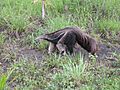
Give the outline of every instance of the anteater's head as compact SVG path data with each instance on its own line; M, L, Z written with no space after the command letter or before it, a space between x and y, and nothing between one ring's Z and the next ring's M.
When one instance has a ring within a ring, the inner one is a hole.
M91 52L90 50L91 54L95 55L98 51L100 51L99 45L97 41L95 41L91 43Z

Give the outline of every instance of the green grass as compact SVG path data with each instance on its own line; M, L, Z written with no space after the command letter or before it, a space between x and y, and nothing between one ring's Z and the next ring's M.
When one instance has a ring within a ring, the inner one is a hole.
M0 36L0 45L3 45L5 41L5 35L1 33Z
M73 22L72 22L68 19L65 18L65 16L59 16L51 19L50 17L47 21L47 24L49 29L48 32L52 32L65 27L67 26L71 26L74 25Z
M95 25L98 25L98 29L99 27L100 31L104 32L111 31L114 35L114 33L119 31L120 27L119 24L120 26L120 22L115 20L110 20L105 19L98 21L99 22Z
M62 57L56 54L48 55L45 54L43 60L39 60L35 58L31 58L31 59L20 56L18 54L21 48L27 47L31 49L36 48L42 51L45 49L48 43L47 42L43 42L40 44L35 45L35 38L40 35L44 33L52 32L67 26L78 26L83 28L87 30L91 30L95 35L94 31L101 33L105 33L106 37L107 32L113 34L108 37L114 37L119 32L120 28L119 24L120 24L119 18L120 14L120 0L46 0L45 5L46 15L44 20L41 19L41 0L37 1L39 2L33 5L32 0L0 0L0 31L2 26L8 26L4 31L0 32L0 73L2 73L0 76L0 90L4 89L9 90L11 85L11 84L15 84L14 89L19 90L35 90L39 89L46 90L99 90L119 90L120 86L120 78L119 74L120 70L119 66L120 64L120 55L113 53L116 58L117 56L118 61L114 63L114 67L108 67L103 64L98 66L98 62L99 63L95 57L91 56L91 58L88 62L81 54L76 55L75 57L67 56ZM2 66L3 62L8 63L7 71L3 75L2 70ZM15 38L10 38L15 34L10 33L15 33L20 35L19 40ZM40 24L42 20L43 24ZM10 45L14 45L13 47ZM12 73L8 73L12 71Z
M7 76L6 75L2 75L0 79L0 90L4 90L5 86L6 86Z
M1 79L0 77L0 90L7 90L7 88L9 88L7 84L7 80L8 80L13 72L16 68L17 67L13 67L11 71L10 69L7 73L0 75ZM11 82L11 81L10 80L10 82Z
M75 58L70 58L69 56L65 58L64 57L65 61L67 60L67 62L64 62L63 63L61 66L62 69L61 72L58 72L53 75L52 78L51 82L49 83L48 90L61 89L69 89L76 88L75 86L76 84L80 84L81 83L84 76L85 66L83 62L83 57L80 55L79 57ZM75 60L73 61L72 59L73 59Z
M37 89L54 90L58 89L69 90L80 89L81 87L81 90L95 90L99 88L99 89L104 90L110 90L114 89L115 90L119 90L119 88L120 80L119 82L120 76L118 75L120 70L119 69L115 69L102 66L103 67L99 66L96 67L96 63L92 64L92 62L88 64L87 62L84 62L84 57L80 54L79 54L74 57L66 56L62 57L58 55L54 54L53 55L47 56L43 59L45 60L39 62L36 60L32 61L34 60L26 58L23 57L23 59L18 61L15 61L13 66L11 67L16 67L14 71L11 73L10 78L10 83L16 82L16 89L19 90L23 89L24 90L28 89L32 90L36 88ZM28 63L29 61L29 65ZM20 84L17 84L18 83Z
M9 26L10 30L20 32L26 31L25 30L27 26L27 24L28 26L30 22L29 19L30 17L35 15L36 16L41 15L41 8L39 7L40 3L39 3L35 5L33 4L31 0L23 1L25 0L14 0L16 1L12 0L4 0L4 3L3 0L1 5L2 7L0 11L0 16L7 25Z
M53 28L47 28L50 29L56 29L61 28L67 25L77 25L86 28L91 21L92 19L93 25L95 24L94 21L104 21L103 18L103 17L106 19L105 22L97 23L98 26L101 26L101 23L107 23L107 19L112 17L110 25L111 24L113 24L114 27L112 28L111 29L116 32L114 29L116 29L117 26L116 25L115 27L113 23L117 21L118 21L120 13L118 12L120 11L119 6L120 1L118 0L112 0L114 1L106 0L105 1L99 0L80 0L82 1L77 0L73 1L68 0L60 1L62 0L53 1L55 0L48 1L50 0L46 1L46 17L48 17L48 21L46 18L48 26ZM5 0L1 2L2 9L1 7L0 14L2 19L1 22L6 22L9 27L10 27L12 31L16 30L23 33L30 23L29 18L32 16L36 16L41 17L41 2L39 1L38 3L34 4L33 4L31 0L23 1L25 0L15 0L17 1L11 0ZM68 11L63 12L65 11L64 10L65 5L68 7ZM101 28L100 29L104 30L108 26ZM93 26L94 28L97 26ZM57 24L56 26L54 25ZM57 21L58 19L58 23ZM119 24L119 21L118 23Z

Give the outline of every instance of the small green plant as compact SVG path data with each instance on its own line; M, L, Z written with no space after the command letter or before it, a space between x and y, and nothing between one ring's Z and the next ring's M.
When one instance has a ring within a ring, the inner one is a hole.
M68 76L70 79L70 77L76 80L78 80L78 77L80 80L80 78L84 72L85 68L85 65L83 61L84 59L82 55L80 53L80 57L74 58L78 61L76 62L70 58L68 58L68 62L65 64L63 64L63 71L64 75Z
M2 75L0 79L0 90L4 90L5 86L6 86L7 76L6 75Z
M5 89L7 85L7 81L12 73L15 69L15 66L13 69L6 73L1 75L0 78L0 90L4 90Z
M58 72L52 76L52 81L49 83L48 88L49 89L66 89L64 88L68 89L72 89L75 88L76 83L77 85L81 83L84 73L85 69L85 65L83 61L83 57L80 53L80 57L75 58L75 57L73 58L69 56L67 56L63 58L62 59L67 62L63 62L61 68L62 66L62 70L59 70L62 72Z
M4 34L1 33L0 36L0 45L4 44L5 40L5 38Z

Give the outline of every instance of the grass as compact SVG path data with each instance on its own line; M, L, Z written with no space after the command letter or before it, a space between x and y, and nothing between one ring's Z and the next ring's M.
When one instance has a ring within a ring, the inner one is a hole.
M0 36L0 45L3 45L5 41L5 35L1 33Z
M73 22L69 21L71 20L65 18L65 16L60 16L56 17L52 19L51 18L47 21L47 25L49 25L48 28L49 28L48 32L52 32L57 30L61 28L64 28L66 26L70 26L74 25Z
M15 69L15 66L12 70L8 70L10 71L4 74L0 75L1 76L0 81L0 90L4 90L8 88L9 88L7 84L7 80L8 80ZM12 81L11 79L10 83Z
M3 90L5 88L7 79L6 75L2 75L1 79L0 80L0 90Z
M120 28L119 24L120 22L115 20L108 20L104 19L99 21L98 22L97 24L100 30L100 31L104 32L111 31L114 36L116 31L117 32L118 32Z
M14 31L21 32L25 31L26 27L28 26L30 22L29 20L30 16L36 15L36 16L41 14L41 12L37 10L36 9L40 8L39 10L42 10L40 9L42 8L38 7L39 4L34 5L31 0L24 1L22 0L23 1L18 0L14 1L15 0L4 0L3 4L2 2L2 7L0 13L1 13L0 16L3 20L9 27L12 33Z
M12 82L16 82L16 88L17 90L22 89L28 89L32 90L36 88L37 89L44 89L48 90L63 89L68 90L68 89L72 90L73 89L77 89L81 88L83 90L95 90L99 88L99 89L106 90L108 89L112 90L114 87L114 90L119 90L119 84L120 84L119 80L120 78L118 74L119 74L119 69L115 69L102 66L96 66L96 63L92 64L92 62L88 64L88 63L83 61L83 56L81 56L81 54L76 55L76 57L72 57L68 56L62 57L58 55L54 54L48 57L48 55L43 61L39 62L36 60L33 61L32 59L24 58L21 60L14 62L13 68L14 67L16 67L14 71L12 73L10 77L11 84ZM28 63L29 61L29 65ZM17 84L18 83L20 84Z
M120 12L120 0L46 0L45 5L46 15L44 20L41 19L41 2L40 0L34 5L32 0L2 0L0 3L0 75L0 90L10 90L13 85L15 90L40 90L38 89L45 90L84 90L119 90L120 86L120 67L119 69L120 61L120 54L113 53L113 57L117 58L117 61L111 62L113 66L106 66L105 60L98 61L96 57L92 56L88 61L82 54L75 55L74 57L68 56L61 57L60 55L55 54L49 55L42 53L43 58L42 59L34 57L30 58L23 57L27 54L26 53L22 55L20 53L23 49L27 47L29 49L35 50L35 48L41 52L45 49L48 43L47 42L43 42L39 44L35 45L35 38L43 33L52 32L67 26L78 26L84 28L84 30L91 30L92 34L96 32L102 33L106 36L113 37L119 34L120 24L119 20ZM7 71L3 73L3 69L4 63L7 64ZM19 38L13 38L14 35ZM106 34L111 33L110 36Z

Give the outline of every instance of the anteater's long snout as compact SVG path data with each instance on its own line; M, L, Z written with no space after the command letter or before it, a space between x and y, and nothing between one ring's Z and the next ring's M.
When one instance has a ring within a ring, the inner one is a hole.
M40 42L44 40L42 39L43 37L43 36L40 36L36 38L35 41L36 45L38 43L42 43Z

